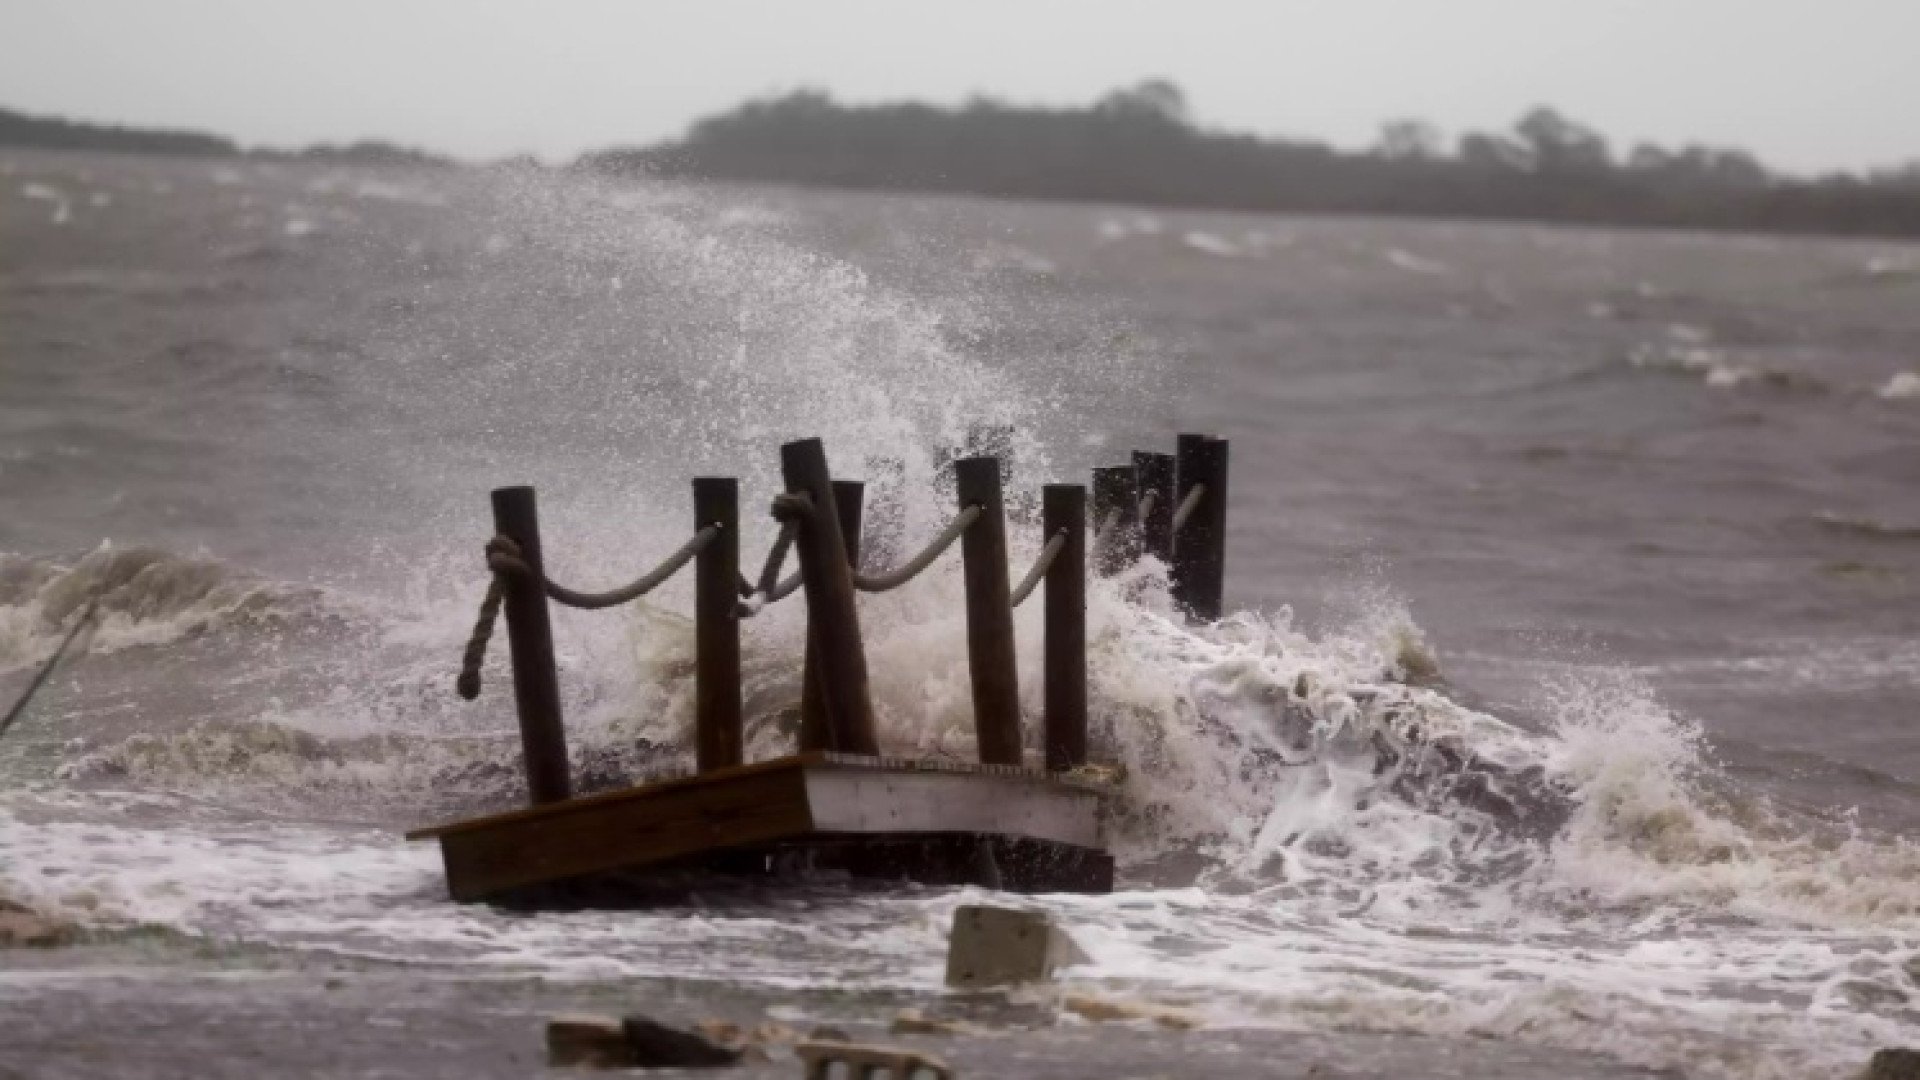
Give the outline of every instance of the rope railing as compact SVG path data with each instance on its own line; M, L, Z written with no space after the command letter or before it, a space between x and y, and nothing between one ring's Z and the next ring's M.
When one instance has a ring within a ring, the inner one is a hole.
M506 536L495 536L487 546L487 564L496 573L512 573L531 578L538 577L546 595L556 603L582 610L600 610L630 602L647 594L673 576L710 543L719 530L717 524L704 527L657 566L628 585L604 592L590 593L571 589L537 574L522 558L519 546Z
M1063 531L1056 533L1049 539L1032 567L1010 594L1010 607L1017 608L1031 595L1049 571L1066 544L1067 534Z
M1206 492L1206 484L1197 482L1188 492L1175 511L1172 519L1173 530L1177 533L1181 532L1189 519L1204 499Z
M476 700L481 690L481 669L505 593L505 577L510 574L538 581L545 595L556 603L582 610L601 610L636 600L664 583L715 540L721 526L706 525L653 569L625 586L603 592L589 593L567 588L543 576L525 561L520 546L507 536L495 535L485 546L486 563L494 575L479 609L475 626L463 651L461 668L456 680L456 690L465 700Z
M457 687L462 698L476 698L492 637L508 637L529 801L546 806L572 797L551 603L592 611L634 601L687 567L693 572L697 759L702 773L740 765L746 758L741 622L804 588L807 628L797 741L802 750L829 749L868 756L879 753L858 594L894 591L916 580L951 552L965 605L967 664L979 761L991 765L1019 765L1034 741L1023 737L1016 622L1034 622L1045 628L1045 756L1049 769L1069 768L1086 760L1087 591L1092 575L1120 576L1137 560L1164 566L1174 606L1196 623L1220 620L1228 494L1227 443L1209 436L1181 432L1176 454L1133 452L1131 463L1095 468L1092 483L1046 483L1039 493L1039 547L1012 589L1003 460L982 452L952 458L951 516L906 560L865 552L870 561L898 564L884 571L864 572L861 563L866 483L832 477L820 439L800 439L781 445L782 493L770 500L777 530L760 562L741 550L740 484L737 477L694 477L691 537L647 575L607 592L584 592L546 578L534 488L521 485L493 489L493 537L485 547L490 579L462 657ZM1015 610L1043 592L1045 612Z
M853 577L854 586L861 591L875 593L890 591L914 579L951 546L982 514L982 506L970 505L961 511L919 554L896 569L885 573L870 575L855 571Z

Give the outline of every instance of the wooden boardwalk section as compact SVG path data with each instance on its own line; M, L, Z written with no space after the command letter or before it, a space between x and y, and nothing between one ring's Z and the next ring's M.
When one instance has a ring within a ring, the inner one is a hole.
M737 873L774 873L790 869L831 870L941 884L972 884L1017 891L1105 892L1111 890L1113 862L1100 846L1100 793L1036 770L811 752L414 831L408 839L438 839L453 900L526 902L618 894L622 877L647 870L692 868Z
M1110 892L1115 865L1102 846L1102 790L1071 778L1088 762L1087 574L1111 574L1147 556L1166 566L1175 603L1197 622L1221 617L1228 444L1210 436L1186 434L1174 454L1135 453L1133 464L1095 470L1091 521L1085 484L1044 484L1039 502L1044 547L1016 585L1009 570L1002 459L980 453L947 461L957 514L919 553L888 572L865 572L860 561L863 484L832 477L819 439L781 446L783 491L773 498L770 514L782 526L755 581L741 573L738 481L730 477L695 478L690 537L681 547L631 583L599 593L566 588L546 577L534 491L520 486L493 491L495 534L485 547L492 580L465 652L457 689L469 701L480 694L485 653L496 619L505 618L530 808L414 831L409 839L439 841L452 898L529 907L621 903L667 871L694 870L766 875L825 869L865 877L1025 891ZM574 798L550 624L550 603L591 611L623 605L645 595L691 562L695 580L695 775ZM978 765L880 757L856 595L905 587L957 542L964 567L968 662ZM808 627L795 754L746 764L741 679L741 624L795 592L805 596ZM1037 731L1025 730L1014 639L1014 610L1036 594L1044 597L1043 705ZM790 551L800 570L780 577ZM1024 767L1035 750L1046 768ZM975 442L1008 444L1006 433Z

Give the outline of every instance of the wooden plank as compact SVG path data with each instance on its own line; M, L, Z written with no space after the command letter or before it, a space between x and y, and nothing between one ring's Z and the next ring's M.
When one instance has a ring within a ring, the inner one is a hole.
M440 838L450 894L458 901L479 899L504 889L590 873L651 864L710 851L801 836L812 829L804 772L791 767L747 772L716 784L710 776L624 793L629 797L602 801L571 813L510 817L481 826L442 832Z
M1026 838L1089 847L1099 846L1099 796L1087 790L1027 781L1023 778L925 771L903 772L819 768L806 770L806 791L815 830L838 833L967 833Z
M825 751L813 751L713 771L705 774L684 773L628 788L574 798L564 802L522 809L411 830L404 835L407 840L434 839L458 832L486 829L512 821L544 819L588 810L601 805L635 799L679 785L720 782L763 772L818 766L854 769L946 772L1021 778L1042 783L1060 783L1059 778L1041 770L1022 766L984 765L957 760L892 758Z
M561 803L533 807L412 830L404 835L410 840L434 839L462 832L488 829L512 822L548 819L592 810L603 805L645 798L659 792L672 790L676 787L718 782L765 772L797 769L804 765L824 760L823 755L808 753L715 770L701 775L687 775L653 782L635 787L574 798Z

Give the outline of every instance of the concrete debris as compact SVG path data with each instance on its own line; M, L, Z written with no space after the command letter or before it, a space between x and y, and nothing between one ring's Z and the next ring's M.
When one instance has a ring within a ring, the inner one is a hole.
M968 904L956 910L950 937L946 979L948 986L971 989L1036 982L1051 978L1057 969L1086 962L1087 956L1063 931L1053 925L1046 913Z

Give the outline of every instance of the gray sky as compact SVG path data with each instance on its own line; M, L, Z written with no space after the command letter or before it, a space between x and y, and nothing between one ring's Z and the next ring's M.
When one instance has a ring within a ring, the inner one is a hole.
M623 0L0 0L0 105L89 119L210 129L250 143L291 144L374 136L482 157L528 150L554 159L592 146L653 141L749 96L812 84L848 100L917 99L954 103L977 91L1023 102L1073 104L1150 75L1182 84L1198 119L1213 126L1366 144L1385 118L1425 116L1448 130L1504 127L1530 104L1549 103L1607 133L1618 147L1642 139L1741 144L1784 169L1854 168L1920 158L1920 0L1188 0L1160 4L1042 0L676 2Z

